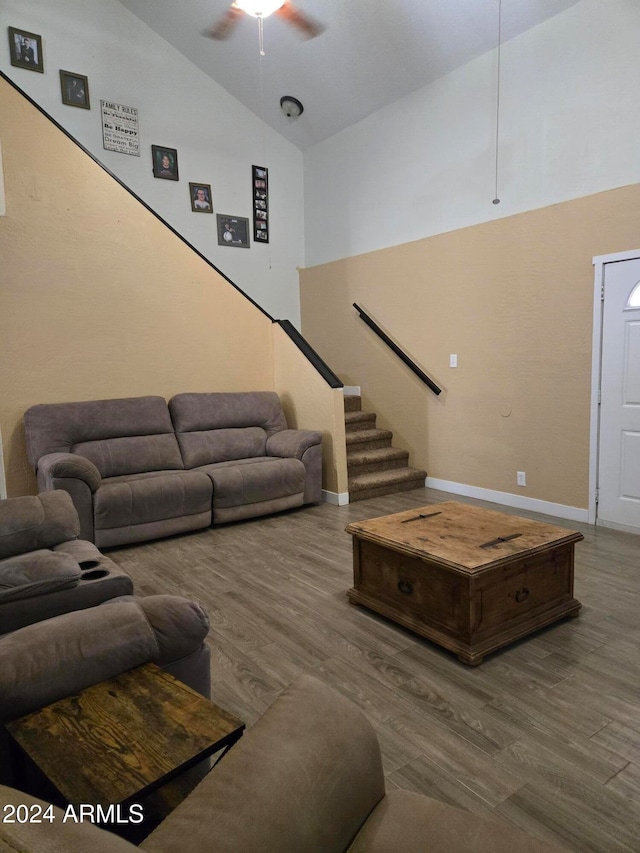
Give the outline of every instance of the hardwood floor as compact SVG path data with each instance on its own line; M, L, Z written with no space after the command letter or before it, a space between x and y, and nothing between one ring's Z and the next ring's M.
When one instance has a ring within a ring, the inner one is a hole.
M454 655L347 601L346 592L352 584L351 537L343 531L349 522L452 499L449 495L424 488L338 507L326 504L146 544L110 550L109 555L132 576L138 594L172 593L196 599L207 609L211 622L213 699L251 726L289 682L302 672L312 673L354 701L370 719L380 739L388 786L418 791L486 817L494 815L579 853L640 853L640 537L461 498L455 499L580 530L586 538L576 545L575 596L584 605L578 618L565 620L487 657L481 667L465 667Z

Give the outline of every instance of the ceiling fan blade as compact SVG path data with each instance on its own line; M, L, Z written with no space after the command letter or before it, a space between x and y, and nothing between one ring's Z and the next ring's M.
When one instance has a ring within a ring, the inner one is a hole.
M203 35L216 40L223 40L229 37L244 13L235 4L230 7L222 18L210 28L204 31Z
M299 10L290 2L286 1L282 7L276 11L276 14L298 29L302 36L307 39L313 38L319 35L324 31L324 27Z

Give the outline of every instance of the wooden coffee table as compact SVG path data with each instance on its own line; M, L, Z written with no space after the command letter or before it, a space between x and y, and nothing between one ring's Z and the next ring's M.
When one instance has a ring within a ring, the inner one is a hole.
M575 543L584 538L580 532L452 501L350 524L345 530L353 536L354 587L347 593L351 603L363 605L456 653L462 662L473 665L480 664L485 655L566 616L576 616L582 604L573 597Z
M245 727L244 723L155 665L147 664L93 686L5 725L11 736L60 794L63 804L119 806L117 813L121 818L132 803L143 803L145 834L151 829L148 818L156 825L199 780L199 776L184 790L173 788L169 796L153 799L148 796L162 788L163 795L171 782L215 753L227 751L241 736Z

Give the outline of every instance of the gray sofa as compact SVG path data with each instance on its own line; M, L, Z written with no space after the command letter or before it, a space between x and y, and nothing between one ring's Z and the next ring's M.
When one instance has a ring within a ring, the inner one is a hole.
M322 459L321 432L288 429L278 395L272 392L242 392L234 393L188 393L175 395L168 405L162 397L153 396L33 406L24 415L28 459L36 471L40 491L62 489L70 493L80 519L81 537L103 547L127 544L203 528L212 524L241 520L319 501L321 497Z
M502 821L486 821L445 803L405 790L386 791L379 746L371 725L353 704L315 679L305 675L292 685L183 802L137 848L122 839L88 824L63 823L59 809L51 823L0 823L0 848L23 853L86 853L131 853L136 849L154 853L327 853L488 853L559 853L559 847L535 839ZM38 802L18 791L0 787L0 799L6 804L29 806Z

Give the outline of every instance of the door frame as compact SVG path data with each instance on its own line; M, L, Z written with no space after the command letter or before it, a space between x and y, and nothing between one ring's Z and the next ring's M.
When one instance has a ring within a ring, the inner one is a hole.
M594 268L593 322L592 341L592 369L591 392L590 437L588 523L596 525L597 520L597 497L600 423L600 397L603 329L603 294L605 275L605 268L607 264L631 260L640 259L640 249L629 251L592 257Z

